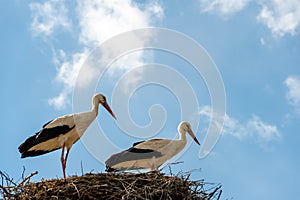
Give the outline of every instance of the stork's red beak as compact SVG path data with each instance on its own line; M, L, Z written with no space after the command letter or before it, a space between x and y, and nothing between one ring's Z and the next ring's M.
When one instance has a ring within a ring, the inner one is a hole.
M104 103L103 105L106 110L111 114L114 119L116 119L116 118L113 112L107 103Z
M200 145L200 144L192 130L191 129L187 131L197 144Z

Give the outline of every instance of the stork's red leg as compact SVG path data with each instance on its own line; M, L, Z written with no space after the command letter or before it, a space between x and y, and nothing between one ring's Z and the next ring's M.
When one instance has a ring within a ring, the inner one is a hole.
M65 164L64 152L65 148L65 142L62 147L62 151L61 158L62 167L64 179L66 179L65 170L66 167Z
M64 165L66 169L66 165L69 153L70 149L71 148L68 149L67 147L66 154L64 161Z
M154 155L152 158L151 165L151 171L153 171L157 170L155 159Z

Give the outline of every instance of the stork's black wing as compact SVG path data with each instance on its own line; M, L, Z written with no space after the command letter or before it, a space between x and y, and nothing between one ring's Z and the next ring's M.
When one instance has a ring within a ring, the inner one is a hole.
M66 134L67 133L75 127L75 124L71 127L68 125L57 126L49 128L44 128L53 121L50 121L44 125L42 130L33 135L27 139L18 148L20 153L22 154L21 157L22 158L33 156L37 156L43 154L53 151L60 148L51 149L53 150L48 150L44 151L43 149L33 151L29 151L29 149L43 142L45 142L52 139L57 137L62 134Z
M146 149L135 147L139 144L141 144L145 141L140 141L142 142L138 142L134 143L132 147L126 150L116 154L114 154L105 162L106 164L106 171L117 171L112 167L115 165L124 162L128 161L146 159L156 157L160 157L162 156L161 152L156 151L152 149Z

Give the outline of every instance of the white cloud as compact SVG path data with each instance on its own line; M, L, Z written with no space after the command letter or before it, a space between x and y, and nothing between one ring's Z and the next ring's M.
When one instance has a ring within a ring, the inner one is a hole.
M157 2L154 1L152 2L148 4L147 4L146 8L147 12L154 16L154 18L158 18L156 19L161 20L164 16L164 11L161 5Z
M292 35L296 35L297 28L299 28L300 22L300 3L299 1L291 0L274 0L270 1L267 1L262 3L262 9L257 17L257 19L267 26L275 35L282 36L288 33Z
M67 93L66 92L62 92L56 97L48 100L48 102L49 104L55 107L55 108L60 110L65 108L70 102L67 97Z
M215 11L225 16L233 14L242 10L250 1L251 0L199 0L202 12L215 12Z
M266 43L265 39L262 37L261 36L260 41L261 45L265 45Z
M268 142L270 141L279 139L281 136L276 126L274 125L269 124L269 123L261 121L261 119L257 116L254 115L250 120L248 120L246 125L247 131L250 134L256 136L259 142Z
M288 90L286 96L288 103L295 107L296 112L300 114L300 77L294 76L289 76L285 81L284 83L286 86Z
M49 100L49 103L59 109L65 108L68 97L71 93L78 75L80 69L89 52L106 40L122 32L144 27L148 27L161 20L164 15L162 7L156 2L141 4L134 3L132 0L104 0L100 1L94 0L78 0L77 3L76 15L79 20L74 20L79 23L72 25L78 27L77 42L85 47L84 49L70 56L62 50L55 50L53 61L57 66L57 75L55 79L58 83L62 84L63 88L59 95ZM61 26L66 28L70 26L67 17L68 10L64 4L57 0L50 0L42 4L34 3L30 6L33 13L33 20L32 25L37 30L48 36L55 31L55 27ZM124 56L115 63L109 71L112 76L115 72L121 72L128 69L139 66L144 63L145 52L141 51ZM88 80L96 78L92 69L82 77L88 77L83 80L77 80L78 85L83 85ZM139 79L137 78L128 81L129 86ZM145 44L145 40L141 40L141 45Z
M280 139L281 135L276 125L272 125L266 122L262 121L259 117L254 115L254 116L243 123L236 119L231 117L230 116L226 114L225 117L222 134L232 135L233 136L241 140L248 138L255 138L256 141L260 143L270 142L271 141ZM204 106L199 109L200 118L203 121L208 122L211 117L212 113L211 107L209 106Z
M49 99L49 104L53 106L57 109L64 109L71 102L68 100L68 96L72 91L74 86L80 69L84 62L88 53L86 52L88 51L84 51L81 53L76 53L74 54L69 58L66 57L66 53L62 50L59 50L58 53L54 53L54 63L58 65L56 78L54 80L63 85L63 88L59 95L53 98ZM86 80L91 80L87 78ZM81 82L84 83L84 81Z
M104 0L100 1L92 0L79 0L78 5L79 23L81 31L80 36L80 41L88 45L95 42L97 46L98 45L107 39L122 32L127 31L138 28L148 27L152 25L152 23L161 18L163 12L161 7L157 4L152 3L142 6L146 9L142 9L139 5L135 3L131 0Z
M292 0L258 0L254 1L246 0L199 0L202 12L207 12L216 13L226 17L227 16L234 14L244 9L250 2L255 4L261 8L257 16L257 20L268 27L274 35L282 37L286 34L290 34L293 35L297 34L297 30L300 25L300 1Z
M33 20L32 21L31 27L34 34L44 34L48 36L53 33L53 32L55 28L59 28L70 29L71 25L71 23L67 16L68 12L68 9L64 6L64 1L56 0L49 0L49 1L42 3L30 3L29 7L32 13Z

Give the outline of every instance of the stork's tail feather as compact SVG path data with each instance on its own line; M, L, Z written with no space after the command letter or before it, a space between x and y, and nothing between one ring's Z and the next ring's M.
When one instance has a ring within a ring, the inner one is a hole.
M24 143L20 144L22 145L19 145L18 149L20 153L22 153L24 149Z
M109 172L117 172L118 170L106 165L106 170L104 171Z
M30 157L32 157L42 155L48 153L52 151L54 151L60 148L60 147L49 150L30 150L31 148L37 144L36 139L37 134L41 132L38 132L34 135L33 135L27 139L18 147L18 149L21 154L21 158Z
M55 149L51 150L39 150L27 151L27 150L21 153L21 158L29 157L33 157L45 154L55 150L56 150L58 149Z
M34 143L33 143L36 137L37 132L36 134L32 136L27 139L26 140L25 142L21 144L18 148L19 152L22 154L33 146Z

